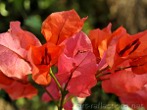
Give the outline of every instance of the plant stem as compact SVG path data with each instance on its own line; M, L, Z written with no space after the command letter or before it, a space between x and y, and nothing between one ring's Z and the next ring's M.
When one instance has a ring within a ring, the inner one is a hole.
M72 76L75 69L77 69L77 66L72 72L71 70L71 75L70 75L68 80L63 90L61 90L62 97L60 101L60 106L59 104L58 110L62 110L63 106L66 102L64 101L67 94L68 93L66 89L68 87L69 81L70 81Z
M96 74L97 74L97 75L102 73L106 70L110 68L109 66L106 67L100 70L98 70Z
M98 78L105 75L112 73L110 72L103 72L105 71L110 68L109 67L108 65L106 68L99 70L96 74L96 78ZM136 66L132 66L122 67L118 68L115 70L113 71L116 72L121 71L129 68L133 68L136 67L141 66L143 65L138 65Z
M58 109L58 110L62 110L63 106L64 99L66 95L65 93L65 89L63 90L58 80L52 71L51 67L50 70L50 74L51 76L54 80L58 87L60 91L62 96L58 106L57 105Z
M75 96L72 95L70 96L65 100L63 104L65 104L65 103L70 100Z
M67 93L66 91L62 91L62 97L60 103L58 107L58 110L62 110L64 104L64 100Z
M50 70L50 74L51 76L54 80L61 91L62 91L62 88L59 82L56 77L52 71L51 67Z
M98 78L106 74L106 73L103 72L105 71L110 68L109 67L108 65L107 67L106 67L102 69L97 71L96 76L96 78Z

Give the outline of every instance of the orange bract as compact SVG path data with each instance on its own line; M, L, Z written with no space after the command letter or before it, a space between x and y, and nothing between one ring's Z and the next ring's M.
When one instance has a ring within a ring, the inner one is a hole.
M111 33L111 25L110 23L107 27L102 30L99 29L91 30L89 34L89 37L92 43L93 47L94 55L95 53L96 57L98 57L102 58L102 57L104 53L104 51L108 50L107 49L107 45L109 37L110 39Z
M53 44L49 43L44 44L43 46L37 47L31 47L30 51L29 56L31 63L33 66L33 71L32 76L33 74L33 79L34 79L36 83L43 85L48 85L50 83L51 79L50 75L49 74L50 67L56 63L58 59L59 54L60 55L62 48L61 46L57 46Z
M80 19L80 18L77 13L73 10L69 10L71 11L65 11L61 12L53 13L47 17L45 21L43 22L42 29L42 33L47 41L50 42L51 42L55 44L59 44L64 40L69 37L70 37L74 34L80 31L81 30L85 20L86 20L86 18Z

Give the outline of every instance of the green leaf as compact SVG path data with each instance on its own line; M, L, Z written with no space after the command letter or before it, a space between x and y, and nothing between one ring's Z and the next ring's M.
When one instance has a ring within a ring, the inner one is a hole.
M25 25L31 28L31 30L40 31L41 25L42 24L41 17L38 15L31 15L33 16L29 16L25 21Z

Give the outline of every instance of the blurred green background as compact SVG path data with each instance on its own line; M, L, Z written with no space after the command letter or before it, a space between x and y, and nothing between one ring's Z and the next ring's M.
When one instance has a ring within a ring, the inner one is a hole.
M84 26L83 31L87 33L92 29L97 28L103 28L108 25L108 23L112 22L112 30L114 30L120 26L124 26L130 34L133 34L146 29L147 27L147 0L0 0L0 33L5 32L9 29L9 22L12 21L16 21L16 20L20 21L23 28L33 33L40 39L43 44L44 40L44 39L40 31L42 22L43 22L48 15L54 12L62 11L66 10L75 9L80 16L80 17L84 17L88 16L88 18ZM2 90L0 90L0 110L54 110L54 103L52 102L48 104L47 103L43 103L40 98L41 94L35 97L31 100L25 99L20 99L16 101L12 101L6 93ZM86 106L82 106L84 110L123 110L120 105L120 103L117 97L111 94L105 94L102 90L100 84L97 85L97 86L92 89L92 95L89 97L84 101L84 105L88 104L91 105L103 103L106 107L97 107L87 108ZM74 102L77 103L79 99L75 99ZM115 106L109 106L110 104ZM78 108L75 108L75 110L78 110ZM128 110L130 109L126 109L124 110Z

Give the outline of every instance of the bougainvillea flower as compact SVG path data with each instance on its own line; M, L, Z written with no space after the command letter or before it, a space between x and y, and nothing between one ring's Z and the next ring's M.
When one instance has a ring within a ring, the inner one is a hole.
M92 51L92 45L88 37L82 32L80 32L62 42L60 45L65 47L58 60L58 73L55 75L61 86L63 90L67 90L68 92L64 100L69 99L69 97L77 96L78 97L86 97L90 95L90 90L95 84L96 86L97 81L95 77L96 71L97 69L96 58ZM48 87L46 87L47 91L52 95L53 99L50 97L48 93L44 93L42 97L43 100L49 102L47 101L56 100L60 100L62 96L58 86L57 85L54 80L53 78L52 80ZM72 106L73 106L70 100L64 104L64 108L67 110L72 110Z
M146 49L147 51L147 45L145 44L147 37L146 39L147 33L147 31L142 32L134 35L130 35L125 32L125 28L123 33L118 33L117 37L113 37L108 46L106 60L110 67L117 69L118 65L119 65L123 62L127 60L130 60L130 65L134 73L141 74L145 73L147 69L146 70L147 62L147 54ZM112 34L113 35L115 32Z
M59 44L64 40L69 37L70 37L76 33L77 33L81 30L85 20L86 20L86 18L80 19L80 18L76 12L74 11L76 10L69 10L71 11L66 11L53 13L47 17L45 21L43 22L42 29L41 31L45 38L48 42L51 42L55 44Z
M113 73L109 75L109 79L105 80L102 81L102 86L105 92L110 93L112 93L116 95L120 98L122 102L131 106L130 104L133 104L137 102L137 103L141 105L142 104L146 104L145 106L147 106L147 104L145 101L145 98L142 97L146 97L146 93L145 95L146 89L143 89L146 87L147 81L146 76L147 78L147 74L138 75L133 73L129 68L129 70L125 70L119 71L115 73ZM140 97L141 99L137 98ZM130 97L129 95L130 93ZM134 95L135 97L133 97ZM136 93L136 96L135 95Z
M147 46L145 43L146 39L147 31L142 32L134 35L130 35L127 33L126 32L124 28L118 28L122 30L120 31L117 30L111 34L116 36L117 37L112 37L108 46L108 48L106 51L106 61L111 68L108 69L111 70L107 73L111 72L113 72L103 77L102 82L102 86L105 92L110 93L112 93L116 95L120 98L121 102L128 105L134 109L141 107L142 106L135 106L135 104L141 105L146 108L147 107L146 98L146 87L147 81L146 76L147 78L146 69L147 61L146 50Z
M27 31L22 30L20 27L20 23L18 22L11 22L10 24L10 28L8 32L2 33L0 35L0 79L1 77L0 84L0 88L4 89L10 96L12 99L16 99L21 97L25 97L30 98L35 95L37 94L37 90L30 84L29 84L27 79L27 75L31 74L31 67L29 61L28 63L27 54L30 46L35 45L35 46L40 45L40 43L39 41L34 35ZM19 90L18 88L19 86Z
M90 40L91 40L94 52L95 56L96 54L98 66L98 70L105 68L109 66L112 67L113 64L114 66L114 60L116 64L122 61L122 59L117 57L116 54L116 46L118 42L119 39L126 34L127 34L125 29L123 27L119 27L117 30L112 33L111 30L111 25L110 23L107 27L102 30L98 29L97 29L90 31L89 36Z
M133 52L135 56L139 56L139 55L142 49L142 52L145 56L145 52L144 52L146 48L145 43L143 41L145 41L146 31L135 35L130 35L127 33L126 32L125 28L121 27L117 29L117 30L112 33L111 32L111 25L110 23L107 27L102 30L98 29L97 29L90 31L89 36L90 39L93 45L94 52L97 57L101 57L100 58L99 60L104 57L104 52L106 55L105 61L106 59L108 64L111 67L115 66L119 64L123 61L127 59L129 57L134 58L133 54L132 56L132 52ZM140 49L136 49L139 48L140 46ZM142 44L141 42L142 41Z
M32 73L32 77L35 82L41 85L48 85L50 83L51 79L50 74L49 76L50 67L55 64L56 64L59 56L62 50L62 46L56 46L55 44L49 43L47 43L41 46L32 46L30 49L29 55L28 56L33 67Z
M37 90L30 84L28 82L26 78L26 80L22 79L24 80L17 80L10 78L6 76L1 72L0 73L0 88L5 90L13 100L24 97L27 98L31 98L35 95L37 94Z
M96 77L95 79L96 69L96 58L92 51L92 46L90 41L86 35L82 32L75 34L74 36L65 40L61 45L65 45L63 46L65 47L58 60L58 72L56 75L56 77L64 90L65 86L66 88L66 89L70 95L81 97L85 97L90 95L90 90L97 82ZM53 94L51 89L52 89L52 87L56 88L55 87L54 85L53 87L51 83L51 87L49 85L48 90L56 99L56 96L60 96L60 93L58 89L53 89L56 90L56 94ZM47 94L46 95L47 97Z

